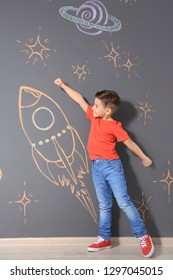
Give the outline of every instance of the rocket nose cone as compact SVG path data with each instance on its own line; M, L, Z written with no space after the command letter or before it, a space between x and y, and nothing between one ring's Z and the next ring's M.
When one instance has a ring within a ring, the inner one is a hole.
M31 107L36 104L39 100L41 96L40 92L34 89L29 87L22 86L20 87L19 96L19 107Z

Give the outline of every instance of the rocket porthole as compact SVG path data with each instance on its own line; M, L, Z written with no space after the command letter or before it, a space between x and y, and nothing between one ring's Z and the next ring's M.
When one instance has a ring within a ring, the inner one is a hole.
M40 130L49 130L54 124L55 120L54 115L50 109L46 107L41 107L37 108L33 113L32 116L32 120L35 127ZM40 125L39 123L39 118L40 118L44 116L45 118L45 111L46 113L46 121L50 122L44 127L43 126L40 121ZM48 111L48 115L47 113ZM36 117L37 114L37 118ZM39 117L38 119L38 115Z

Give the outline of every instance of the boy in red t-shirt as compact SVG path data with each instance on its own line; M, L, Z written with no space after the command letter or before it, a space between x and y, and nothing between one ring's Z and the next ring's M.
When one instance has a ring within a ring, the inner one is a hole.
M115 91L106 90L96 93L93 107L90 106L84 99L81 94L67 86L59 77L55 82L62 89L86 112L86 116L91 122L91 126L87 145L92 167L92 176L99 204L100 217L99 224L99 234L98 239L95 243L88 246L88 251L97 251L111 247L111 240L110 242L111 232L112 206L112 192L120 209L122 209L127 216L134 234L138 239L141 246L142 252L145 257L151 257L154 252L154 247L151 238L147 233L142 220L136 208L132 202L127 192L126 182L122 164L118 154L115 149L116 142L122 142L134 153L141 159L143 165L146 167L150 166L152 163L151 159L145 155L141 149L131 140L127 132L122 127L121 123L112 119L112 114L116 112L120 104L120 98Z

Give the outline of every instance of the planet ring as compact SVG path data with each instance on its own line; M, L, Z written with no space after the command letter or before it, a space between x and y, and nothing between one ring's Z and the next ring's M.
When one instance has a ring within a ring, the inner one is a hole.
M66 6L61 8L60 8L59 12L61 15L63 17L75 23L81 24L82 25L88 27L88 29L94 28L102 31L106 31L111 32L118 31L120 30L122 26L120 21L116 18L110 15L108 15L108 18L114 22L114 25L112 26L105 26L93 23L83 19L81 19L77 17L71 15L66 12L70 10L73 11L77 11L78 9L71 6Z

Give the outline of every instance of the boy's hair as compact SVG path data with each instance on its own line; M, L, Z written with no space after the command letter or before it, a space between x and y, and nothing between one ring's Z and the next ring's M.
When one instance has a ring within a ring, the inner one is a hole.
M121 100L119 96L115 91L109 90L103 90L101 91L96 93L95 96L96 98L100 99L105 107L107 107L111 108L113 114L119 107L121 102Z

